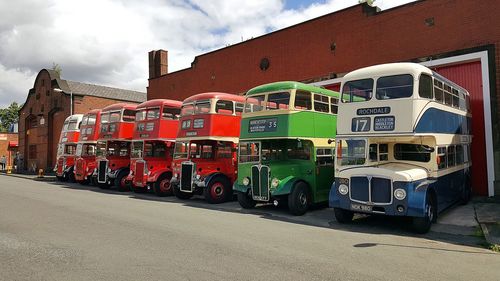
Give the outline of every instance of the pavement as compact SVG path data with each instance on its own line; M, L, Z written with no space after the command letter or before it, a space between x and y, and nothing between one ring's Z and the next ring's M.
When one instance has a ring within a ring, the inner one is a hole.
M465 241L469 237L476 237L482 234L488 244L500 246L500 198L494 198L478 197L471 200L470 204L454 206L440 214L437 222L432 227L431 232L453 235L458 235L463 236ZM315 212L310 212L303 216L299 217L291 216L287 217L287 220L327 227L331 218L331 210L327 209L323 209ZM9 176L38 181L53 182L58 181L54 175L46 175L41 178L36 175L13 173L7 175Z
M27 179L0 175L0 280L223 280L496 280L500 274L500 255L473 243L475 237L433 231L424 235L416 235L398 221L380 217L358 217L349 225L341 225L336 222L330 209L316 209L300 217L290 216L285 208L261 205L253 210L242 210L236 201L212 206L199 197L183 201L171 197L159 198L151 194L125 193L74 184L54 182L37 182Z

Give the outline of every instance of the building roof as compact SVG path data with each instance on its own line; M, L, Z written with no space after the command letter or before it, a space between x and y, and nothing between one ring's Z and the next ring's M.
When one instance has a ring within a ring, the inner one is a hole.
M146 101L147 97L145 92L141 92L130 90L109 87L105 86L83 83L74 81L70 81L66 80L67 88L69 89L60 88L64 92L68 94L72 92L76 95L93 96L110 99L125 101L138 102L142 102Z

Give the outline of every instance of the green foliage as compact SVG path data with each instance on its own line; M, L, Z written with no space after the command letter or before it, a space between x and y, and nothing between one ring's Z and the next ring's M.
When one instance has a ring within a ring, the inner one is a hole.
M12 124L14 124L18 122L18 112L21 107L17 102L13 102L6 108L4 108L0 109L0 132L3 132L8 131Z
M375 1L377 0L359 0L358 3L366 3L371 6L373 6Z
M62 69L60 65L55 63L54 61L53 63L52 70L54 70L60 77L62 73Z

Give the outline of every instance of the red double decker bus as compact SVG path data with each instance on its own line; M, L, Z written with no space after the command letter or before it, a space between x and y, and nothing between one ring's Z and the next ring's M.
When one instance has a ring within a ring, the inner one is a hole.
M191 97L183 101L179 130L176 141L173 164L174 168L174 176L171 181L174 193L179 199L186 199L191 197L195 194L203 194L206 200L211 203L221 203L232 199L232 185L237 176L237 147L240 131L240 123L245 101L243 96L221 93L203 93Z
M80 132L80 125L82 120L83 114L75 114L67 117L63 125L58 146L57 155L57 163L55 169L57 179L61 181L68 181L72 182L75 180L74 175L74 163L77 144L79 138Z
M80 134L76 150L76 157L74 169L75 180L81 184L87 184L92 180L92 176L97 166L96 163L96 146L99 135L100 127L101 111L99 108L86 113L83 117L80 128Z
M116 187L119 191L124 191L128 190L127 179L130 169L130 159L131 145L134 127L136 110L136 105L123 103L118 103L109 106L102 109L101 115L100 130L96 148L96 155L97 167L95 175L98 186L102 188L108 188L112 186Z
M137 106L134 135L132 145L130 173L127 180L131 182L131 188L136 192L143 192L153 187L154 192L159 196L164 196L171 195L172 191L170 183L172 176L172 159L176 136L178 128L180 112L182 102L178 101L163 99L157 99L145 102Z

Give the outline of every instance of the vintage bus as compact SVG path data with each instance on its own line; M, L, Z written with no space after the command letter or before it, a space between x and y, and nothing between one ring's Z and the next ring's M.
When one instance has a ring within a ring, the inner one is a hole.
M96 146L100 128L100 123L101 109L95 109L86 113L83 117L80 130L80 134L76 150L76 158L74 167L75 180L82 184L88 184L92 179L92 175L96 167Z
M174 194L179 198L184 199L190 198L195 194L203 194L206 200L211 203L220 203L233 199L232 185L237 175L237 159L236 150L240 129L240 121L245 100L243 96L215 92L198 94L184 100L182 105L180 125L176 141L173 164L174 168L174 176L172 180Z
M74 166L75 154L78 140L80 133L80 127L83 115L81 114L75 114L66 118L61 132L60 139L58 144L57 157L57 163L55 169L57 179L61 181L67 181L74 182Z
M99 137L96 146L96 155L97 167L94 173L95 180L100 188L108 188L113 185L118 191L125 191L129 189L127 179L130 169L130 162L131 142L132 142L136 110L136 104L118 103L102 108Z
M337 151L335 159L335 179L330 192L329 205L333 207L337 222L344 223L351 221L354 213L378 214L411 217L414 230L419 233L426 233L436 220L439 212L459 201L466 203L471 195L471 120L469 95L467 91L453 82L423 66L413 63L393 63L364 68L351 72L344 77L341 88L343 102L339 106L339 119L337 135Z
M326 203L331 183L334 175L333 168L333 155L336 126L339 93L318 87L291 81L286 81L262 85L247 91L247 100L241 122L241 128L239 150L238 178L234 186L240 205L244 208L253 208L257 202L280 204L287 204L291 213L295 215L303 215L312 204Z
M172 159L176 136L178 129L179 119L182 102L178 101L163 99L155 99L143 103L137 106L134 134L132 145L131 162L131 167L128 179L131 183L132 190L136 192L142 192L147 191L151 187L158 196L164 196L171 195L172 191L170 183L172 176Z

